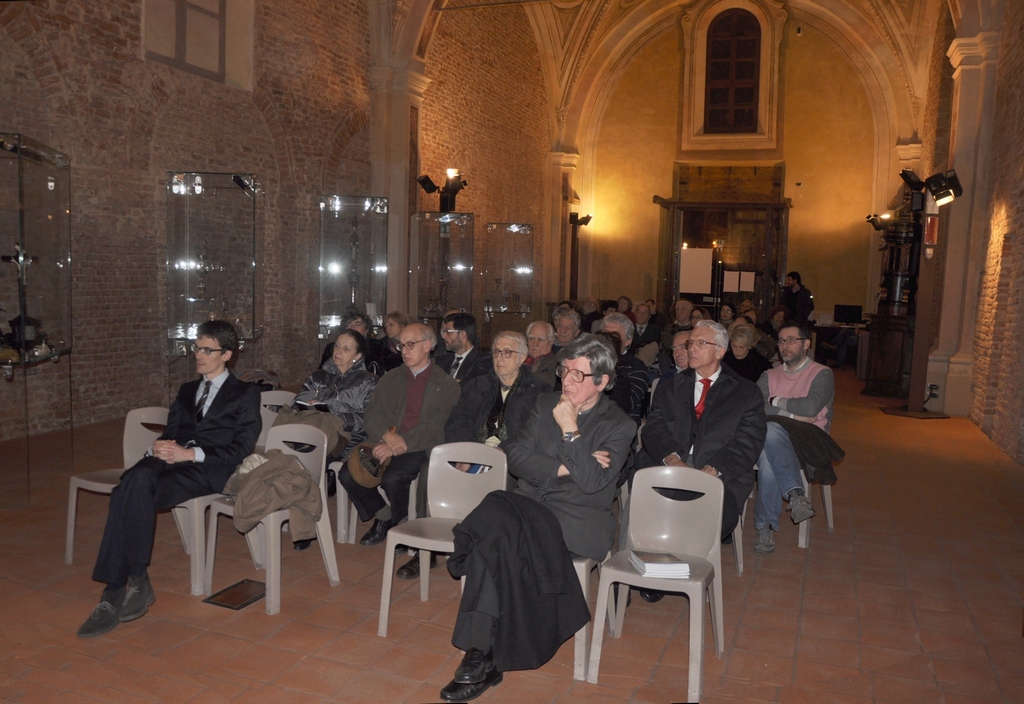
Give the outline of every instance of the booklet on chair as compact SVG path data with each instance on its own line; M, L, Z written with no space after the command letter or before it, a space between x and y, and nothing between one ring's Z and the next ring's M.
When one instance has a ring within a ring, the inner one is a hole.
M643 576L671 578L689 578L689 564L673 554L656 552L632 550L629 557L631 563Z

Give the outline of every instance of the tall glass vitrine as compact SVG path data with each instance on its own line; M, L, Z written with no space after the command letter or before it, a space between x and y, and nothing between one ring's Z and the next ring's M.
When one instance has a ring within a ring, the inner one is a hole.
M233 368L238 371L260 365L259 339L262 331L259 306L261 286L257 210L261 192L258 179L252 174L192 172L168 172L167 177L167 292L169 372L168 387L171 399L179 386L195 374L188 347L195 340L197 326L206 320L223 319L233 323L239 332L244 347Z
M20 134L0 133L0 373L0 508L28 504L31 485L32 465L73 466L70 352L72 348L70 220L70 159L60 152Z

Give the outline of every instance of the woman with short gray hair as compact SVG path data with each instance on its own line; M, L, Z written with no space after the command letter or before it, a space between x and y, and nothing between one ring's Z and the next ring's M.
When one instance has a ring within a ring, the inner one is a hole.
M759 335L751 325L738 323L729 330L729 348L722 361L744 378L756 383L763 372L771 368L771 363L755 349Z

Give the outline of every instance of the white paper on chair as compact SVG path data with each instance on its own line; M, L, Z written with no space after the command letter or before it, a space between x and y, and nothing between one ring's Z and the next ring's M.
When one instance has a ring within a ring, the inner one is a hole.
M689 565L677 556L667 553L631 550L629 556L630 562L643 576L665 578L689 578Z

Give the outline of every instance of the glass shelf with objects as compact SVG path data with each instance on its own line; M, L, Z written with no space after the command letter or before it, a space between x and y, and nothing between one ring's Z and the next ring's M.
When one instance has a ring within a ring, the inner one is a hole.
M474 276L484 274L474 269L474 215L470 213L448 213L420 212L411 216L410 307L416 317L426 322L439 321L450 310L457 309L472 312L474 303Z
M383 197L325 195L320 198L320 230L318 348L322 348L337 335L349 315L355 312L367 315L379 333L385 313L388 269L387 253L388 201Z

